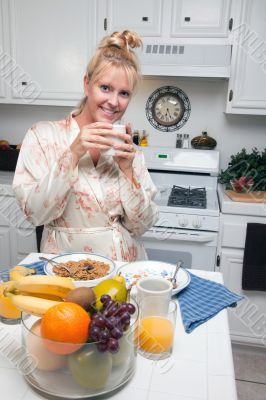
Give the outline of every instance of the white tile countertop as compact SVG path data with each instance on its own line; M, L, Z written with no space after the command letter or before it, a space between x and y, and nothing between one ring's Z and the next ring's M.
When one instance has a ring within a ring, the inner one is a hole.
M265 202L259 203L246 202L242 202L234 201L230 199L225 192L224 185L218 184L218 195L220 206L221 212L225 214L243 215L252 216L262 217L266 217L266 206Z
M136 372L132 380L119 391L106 397L113 400L161 400L165 398L169 400L237 400L234 371L227 316L228 311L224 310L206 323L198 327L190 334L185 333L181 319L180 311L178 310L173 354L170 359L154 362L138 355ZM7 325L0 323L0 376L1 398L12 400L36 400L45 398L36 392L28 385L19 371L12 363L1 354L1 341L4 336L8 335L20 344L20 325ZM222 283L222 275L217 272L201 271L193 270L193 273L201 277ZM39 253L32 253L22 261L28 263L38 260ZM48 399L54 399L50 395Z

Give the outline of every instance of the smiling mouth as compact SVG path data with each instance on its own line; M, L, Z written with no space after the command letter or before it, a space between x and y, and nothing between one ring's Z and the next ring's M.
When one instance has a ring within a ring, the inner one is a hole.
M118 112L113 110L103 108L102 106L101 109L104 113L105 113L111 116L113 116Z

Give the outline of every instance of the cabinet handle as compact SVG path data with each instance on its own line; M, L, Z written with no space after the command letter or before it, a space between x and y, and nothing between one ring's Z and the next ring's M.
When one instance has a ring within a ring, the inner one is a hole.
M148 17L142 17L142 21L147 22L148 21Z
M186 17L183 19L187 22L188 22L192 19L190 17Z
M21 83L22 86L26 86L28 83L29 82L23 81Z
M220 265L220 257L221 256L217 255L216 264L219 268Z
M229 23L229 31L232 31L233 25L233 18L230 18Z
M229 95L229 102L231 102L233 98L233 90L230 90Z

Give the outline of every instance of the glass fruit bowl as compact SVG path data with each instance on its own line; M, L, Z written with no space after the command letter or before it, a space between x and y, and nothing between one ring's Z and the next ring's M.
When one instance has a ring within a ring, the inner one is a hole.
M109 351L102 352L98 350L97 343L89 342L83 344L63 343L45 339L40 334L40 318L23 312L22 315L22 354L24 368L22 372L27 382L37 390L47 394L67 399L74 399L95 397L101 395L106 394L123 386L134 375L136 364L136 357L137 353L134 344L134 337L133 326L137 317L138 312L137 310L131 319L131 325L124 333L123 337L119 339L119 351L113 355Z

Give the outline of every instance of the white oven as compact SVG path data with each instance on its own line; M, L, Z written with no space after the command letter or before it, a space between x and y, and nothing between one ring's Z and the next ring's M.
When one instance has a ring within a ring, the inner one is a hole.
M212 150L172 149L167 148L159 149L150 147L143 150L147 166L150 172L153 181L159 190L155 200L159 207L159 219L154 227L145 233L142 238L149 259L173 263L181 260L184 267L193 269L214 270L216 262L219 222L219 207L217 193L217 177L219 169L219 152Z
M180 260L182 261L184 267L193 269L214 270L216 258L218 234L215 232L194 231L178 229L155 227L144 234L143 239L146 251L149 259L162 261L176 264L175 263Z

